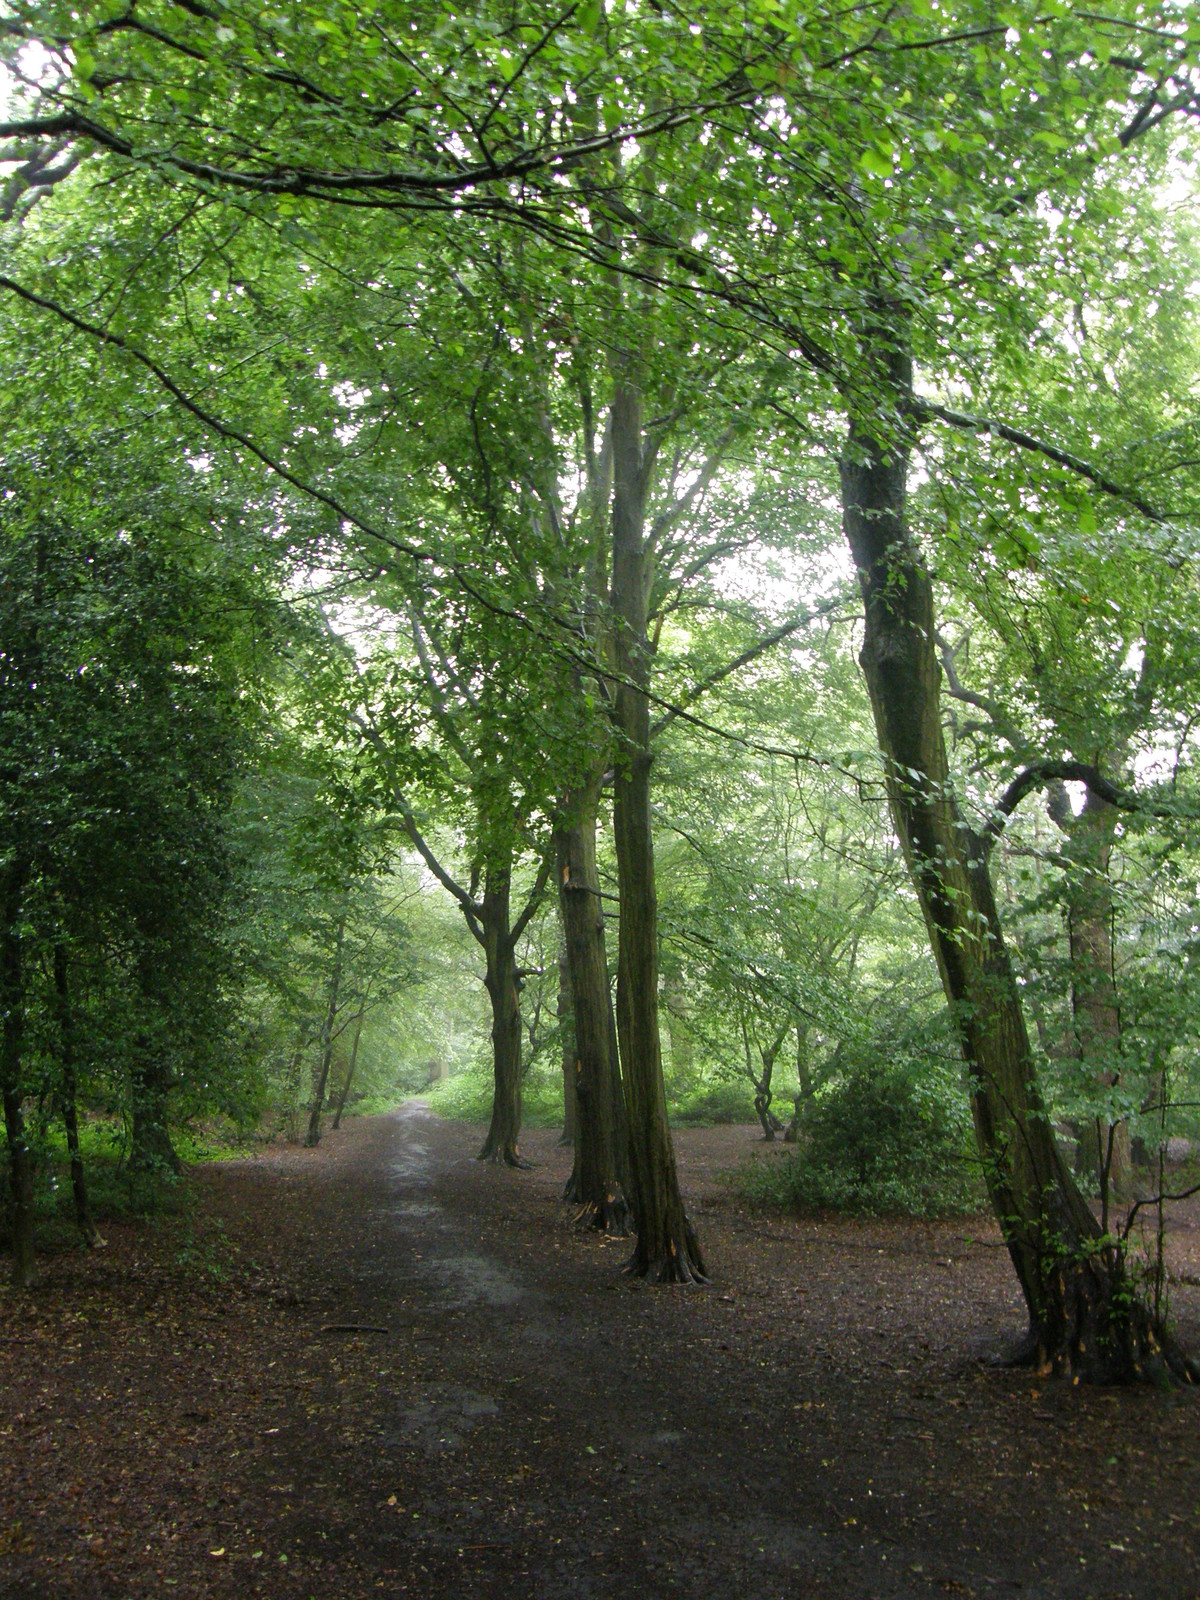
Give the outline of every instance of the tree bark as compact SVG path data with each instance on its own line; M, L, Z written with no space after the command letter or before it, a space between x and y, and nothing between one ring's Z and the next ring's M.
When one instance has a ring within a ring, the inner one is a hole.
M1071 864L1066 883L1066 903L1075 1053L1097 1092L1113 1086L1118 1082L1121 1027L1114 973L1111 928L1113 901L1109 871L1117 814L1114 807L1088 790L1082 812L1076 817L1059 807L1051 813L1068 837L1063 853ZM1080 1129L1077 1170L1100 1188L1106 1204L1110 1194L1117 1199L1128 1199L1132 1186L1132 1165L1128 1121L1097 1116Z
M518 1145L521 1121L522 1035L515 941L511 929L511 865L507 860L487 866L480 918L486 966L484 982L491 1002L494 1081L493 1109L489 1129L477 1159L504 1163L515 1168L527 1168L530 1164L521 1158Z
M579 1221L597 1231L618 1234L628 1233L628 1208L618 1176L617 1127L614 1100L615 1065L611 1058L612 1031L604 920L596 858L596 823L601 777L596 773L580 792L565 799L563 824L555 831L560 900L573 1007L574 1085L576 1108L576 1158L571 1197L581 1208Z
M784 1143L798 1143L805 1116L812 1102L814 1092L808 1036L808 1023L802 1019L796 1023L797 1049L796 1055L798 1088L793 1104L793 1114L784 1133Z
M576 1139L575 1056L573 1010L568 957L564 947L558 958L559 982L557 1002L557 1013L561 1042L561 1067L563 1084L564 1110L563 1128L558 1142L560 1146L574 1148Z
M355 1027L350 1058L345 1079L339 1099L332 1126L335 1131L339 1128L341 1118L345 1108L352 1083L354 1078L366 1006L364 1001L355 1018Z
M971 1077L974 1123L990 1197L1026 1300L1030 1319L1029 1354L1043 1370L1068 1371L1099 1381L1129 1380L1171 1364L1178 1373L1191 1371L1134 1293L1119 1249L1105 1238L1061 1159L1036 1077L1019 994L1003 938L986 858L970 841L951 786L940 714L940 670L936 655L932 584L905 525L908 444L903 433L911 395L911 362L886 317L866 334L881 393L890 400L890 418L852 419L840 470L844 527L867 610L862 662L882 754L891 809Z
M32 1287L36 1274L33 1206L34 1202L33 1165L25 1131L21 1084L25 1027L25 975L20 921L27 874L25 864L18 858L9 865L3 881L3 898L0 908L0 1004L4 1015L0 1045L0 1078L9 1158L12 1201L12 1281L19 1287Z
M755 1091L754 1100L755 1109L763 1130L764 1142L774 1142L777 1133L783 1132L783 1125L771 1110L773 1069L777 1056L788 1030L785 1026L768 1047L758 1046L762 1070L756 1074L753 1066L752 1049L748 1024L743 1016L742 1027L746 1072Z
M321 1034L321 1053L304 1145L310 1148L318 1146L321 1135L320 1122L332 1059L335 1023L337 1014L342 973L346 917L344 912L337 921L333 961L328 988L327 1006Z
M74 1041L74 1026L69 984L68 956L62 939L55 941L53 952L54 993L59 1036L60 1100L68 1149L72 1190L76 1222L81 1235L90 1248L96 1244L97 1236L90 1210L79 1140L77 1110L77 1078Z
M650 462L644 457L640 396L626 381L616 381L612 409L614 475L612 591L614 661L618 673L614 718L618 739L614 785L614 825L620 902L617 1004L617 1025L630 1139L633 1202L638 1238L630 1265L631 1272L663 1282L705 1281L705 1267L698 1240L684 1212L667 1118L658 1019L657 914L650 802L650 738L648 606L653 559L643 534Z

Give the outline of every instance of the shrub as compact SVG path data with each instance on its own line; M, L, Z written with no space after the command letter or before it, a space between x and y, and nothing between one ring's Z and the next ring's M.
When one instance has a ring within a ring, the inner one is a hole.
M904 1214L928 1217L977 1210L983 1198L963 1090L946 1082L946 1072L908 1057L875 1068L844 1071L815 1094L805 1117L801 1139L794 1152L774 1161L757 1161L743 1172L739 1186L756 1202L801 1211L835 1210L857 1214Z
M690 1125L752 1123L757 1121L752 1087L745 1078L710 1081L671 1097L669 1104L670 1120L674 1123Z

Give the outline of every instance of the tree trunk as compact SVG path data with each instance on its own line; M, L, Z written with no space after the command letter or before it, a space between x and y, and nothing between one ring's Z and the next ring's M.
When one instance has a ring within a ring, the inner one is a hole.
M60 1101L68 1148L73 1199L76 1221L80 1232L89 1247L94 1246L97 1238L88 1200L83 1163L80 1150L77 1114L77 1080L74 1041L74 1029L69 987L68 957L64 942L57 940L53 950L53 965L55 1000L59 1035Z
M560 1147L575 1147L576 1136L575 1059L573 1011L568 958L564 947L558 959L559 981L556 1013L561 1037L561 1063L564 1103L564 1119L562 1132L558 1142Z
M1075 1053L1093 1087L1098 1093L1118 1083L1121 1027L1114 972L1111 924L1113 904L1109 870L1117 816L1115 808L1089 791L1080 815L1072 816L1069 804L1051 813L1068 837L1063 853L1071 864L1065 885ZM1128 1199L1133 1184L1128 1121L1097 1116L1080 1128L1077 1169L1101 1190L1106 1206L1109 1194L1118 1199Z
M802 1019L796 1023L797 1045L797 1068L798 1090L793 1103L793 1114L784 1134L784 1142L797 1144L805 1115L812 1101L814 1091L808 1039L808 1023Z
M752 1051L748 1024L743 1016L742 1027L747 1074L755 1090L754 1103L763 1131L764 1142L773 1142L777 1133L783 1131L783 1125L771 1110L773 1068L787 1030L781 1031L771 1045L766 1047L758 1046L761 1063L761 1072L756 1074L753 1067Z
M31 1287L35 1281L34 1200L33 1167L24 1122L21 1087L25 1024L25 977L20 922L26 877L25 864L18 859L11 863L5 875L0 916L0 1005L4 1014L0 1043L0 1076L10 1168L12 1203L12 1281L19 1287Z
M321 1053L304 1145L310 1148L318 1146L321 1135L320 1122L332 1059L335 1023L337 1014L343 964L344 937L346 918L344 912L337 922L333 962L328 989L327 1009L321 1032Z
M486 963L485 984L491 1004L494 1081L493 1109L490 1126L478 1158L521 1168L530 1166L520 1156L518 1143L521 1123L522 1035L515 943L511 933L511 869L508 862L487 867L480 919Z
M990 1197L1027 1302L1030 1319L1029 1353L1043 1370L1067 1370L1098 1381L1128 1380L1162 1367L1165 1355L1177 1372L1188 1370L1134 1292L1119 1248L1101 1241L1101 1231L1060 1157L1036 1077L1018 991L1004 943L986 859L971 845L951 787L940 713L932 586L905 524L908 447L901 436L911 391L911 364L902 346L884 324L868 333L880 386L895 406L881 426L853 419L840 469L844 526L864 596L866 615L862 661L882 754L891 809L971 1076L975 1127Z
M334 1117L332 1126L335 1131L339 1128L355 1073L366 1006L364 1002L355 1019L355 1028L350 1058L345 1079Z
M629 1270L662 1282L705 1281L705 1268L698 1240L684 1212L667 1118L658 1021L657 915L650 802L650 650L647 629L652 557L643 538L648 469L643 453L640 397L626 382L615 383L612 414L614 464L612 606L617 684L614 721L618 737L614 786L614 825L620 902L617 1007L617 1023L629 1132L637 1242Z
M596 819L601 778L597 774L582 790L564 801L564 820L555 833L561 907L573 1008L576 1158L571 1197L581 1208L579 1221L598 1231L622 1234L628 1231L628 1208L618 1177L613 1063L611 1059L611 1010L603 914L596 857Z
M131 1172L157 1178L167 1171L177 1176L182 1171L182 1164L171 1139L167 1109L172 1080L171 1072L158 1057L151 1037L143 1033L136 1038L131 1084L132 1120L129 1164Z

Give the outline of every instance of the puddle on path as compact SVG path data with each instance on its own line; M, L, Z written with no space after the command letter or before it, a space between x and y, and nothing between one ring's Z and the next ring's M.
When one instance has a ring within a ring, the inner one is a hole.
M523 1291L518 1281L497 1262L470 1250L446 1254L449 1239L439 1239L437 1256L418 1257L411 1263L417 1274L431 1286L433 1303L443 1310L459 1310L475 1306L508 1307L521 1300ZM414 1197L412 1192L426 1189L432 1176L433 1164L428 1146L418 1136L419 1121L429 1114L418 1103L403 1108L397 1115L398 1144L390 1169L392 1178L408 1192L389 1209L401 1230L415 1241L428 1235L431 1226L443 1235L454 1232L454 1224L445 1217L441 1205L431 1199Z
M500 1405L493 1397L474 1390L457 1386L430 1386L421 1392L415 1400L399 1412L396 1427L385 1433L383 1443L387 1449L418 1449L427 1455L447 1453L461 1448L467 1436L481 1423L500 1416Z
M521 1287L498 1263L477 1254L464 1254L428 1260L423 1263L424 1272L435 1279L435 1296L437 1304L446 1309L460 1309L475 1305L501 1307L513 1305L522 1297Z

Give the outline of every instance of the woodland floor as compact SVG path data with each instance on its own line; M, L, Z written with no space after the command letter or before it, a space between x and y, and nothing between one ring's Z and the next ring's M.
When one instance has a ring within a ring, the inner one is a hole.
M792 1220L750 1212L717 1178L745 1156L773 1159L747 1127L678 1132L681 1177L714 1274L708 1290L645 1288L620 1276L624 1246L576 1236L558 1195L568 1162L549 1132L526 1136L533 1172L508 1172L472 1161L480 1130L439 1120L415 1103L392 1115L355 1120L313 1152L287 1148L195 1172L196 1205L188 1221L108 1228L106 1250L50 1256L33 1294L0 1291L0 1594L7 1600L123 1600L127 1597L505 1596L507 1600L697 1596L701 1600L865 1600L948 1595L1196 1600L1200 1589L1200 1400L1191 1393L1093 1391L990 1368L987 1358L1022 1327L1012 1272L990 1224ZM1183 1215L1171 1242L1174 1273L1197 1278L1200 1212ZM1200 1350L1200 1290L1185 1283L1172 1290L1181 1333Z

